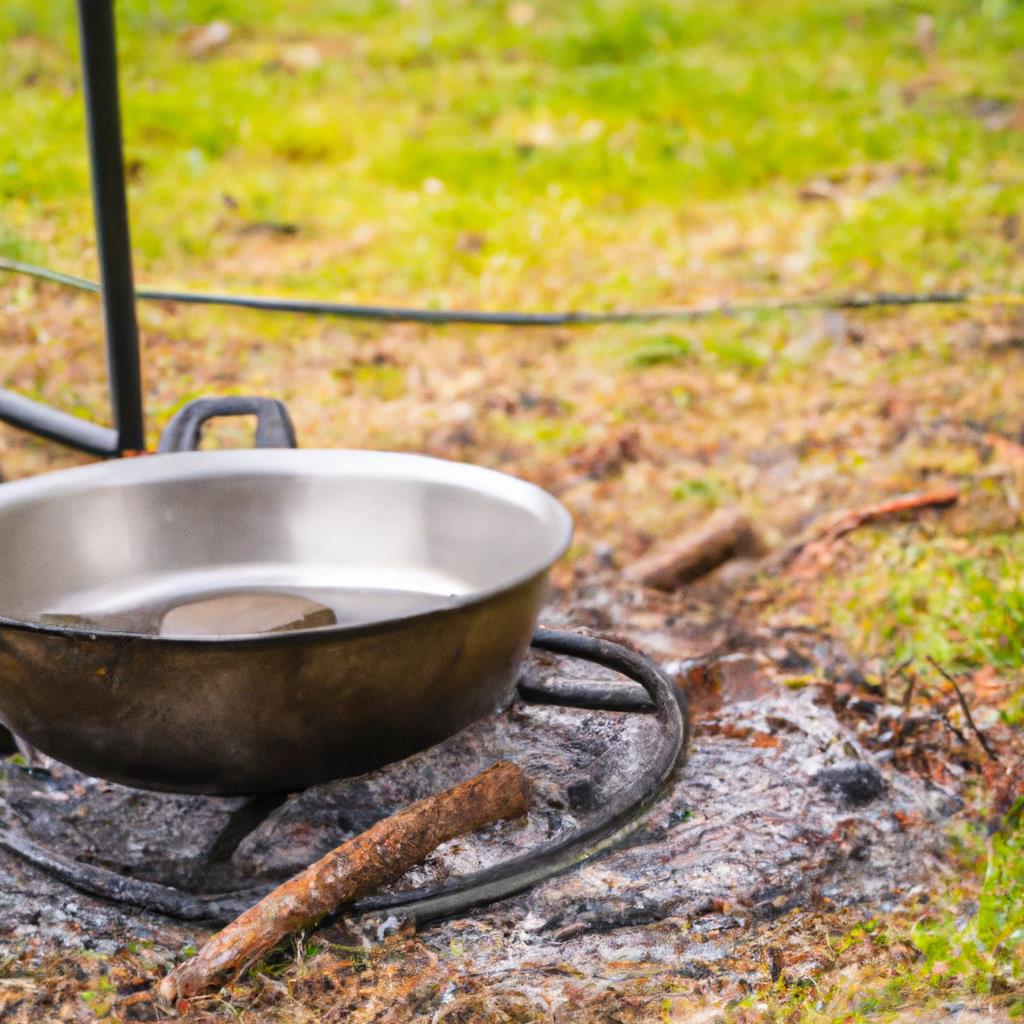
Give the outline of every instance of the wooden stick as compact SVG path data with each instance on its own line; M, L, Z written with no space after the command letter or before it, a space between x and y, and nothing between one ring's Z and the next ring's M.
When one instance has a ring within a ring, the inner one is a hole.
M698 528L654 547L650 552L627 568L624 573L626 578L643 586L663 590L672 590L684 584L694 581L730 559L739 556L751 556L763 553L762 543L747 515L738 509L725 509L714 514Z
M817 564L827 553L829 548L845 535L864 525L900 513L935 507L946 507L955 503L959 497L959 491L953 487L945 487L935 491L911 493L878 504L840 511L823 522L816 522L808 533L799 538L773 557L774 564L783 565L790 564L790 571L797 575L812 573L817 568Z
M960 495L955 487L947 487L931 492L906 494L885 502L844 512L825 529L823 540L834 541L863 525L899 513L930 507L944 507L955 503Z
M982 730L976 725L965 697L955 678L948 672L932 657L927 656L928 662L952 685L968 725L975 734L988 757L993 761L999 760Z
M528 787L520 768L508 762L498 762L483 772L442 793L430 796L379 822L360 835L342 844L267 896L210 939L195 956L178 966L158 985L159 996L171 1003L205 993L229 975L236 974L263 957L286 935L309 927L333 910L399 878L442 843L499 821L524 815L528 806Z

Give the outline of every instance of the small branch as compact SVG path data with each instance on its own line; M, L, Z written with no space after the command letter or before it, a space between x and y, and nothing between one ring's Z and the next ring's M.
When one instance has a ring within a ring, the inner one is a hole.
M945 487L934 491L910 493L878 504L840 511L823 522L815 522L809 531L781 550L773 559L781 566L791 564L791 571L806 571L813 568L839 539L862 526L897 514L929 508L944 508L955 503L960 496L956 487Z
M974 721L970 709L963 693L955 678L949 673L932 657L928 655L927 660L953 687L968 724L977 737L980 743L990 760L997 762L999 759L993 750L985 735Z
M528 810L527 784L520 768L508 762L498 762L482 773L442 793L430 796L379 822L360 835L344 843L282 885L211 938L195 956L175 968L158 986L158 995L172 1004L201 994L261 959L287 935L308 928L337 908L401 877L442 843L504 819L520 817Z
M901 662L883 676L882 687L883 694L888 701L890 684L896 677L900 678L904 678L905 670L912 664L913 658L909 657Z
M956 487L947 487L931 492L911 493L877 504L847 511L839 516L829 527L826 532L826 538L834 540L863 525L900 513L934 507L946 507L956 502L960 496Z
M899 675L907 680L907 685L901 701L902 707L904 711L908 711L916 688L917 677L916 672L911 671L908 675L905 671L906 665L898 670Z

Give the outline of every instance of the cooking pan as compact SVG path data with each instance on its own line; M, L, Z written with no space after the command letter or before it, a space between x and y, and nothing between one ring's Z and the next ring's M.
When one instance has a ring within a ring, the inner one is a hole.
M284 405L269 399L200 399L181 410L167 429L158 454L66 470L0 485L0 721L33 747L84 772L138 787L200 793L238 794L293 790L332 778L362 773L438 742L507 702L536 622L551 565L566 551L572 532L570 515L555 498L529 483L483 468L410 454L337 450L298 450ZM256 414L256 450L197 451L201 426L215 415Z

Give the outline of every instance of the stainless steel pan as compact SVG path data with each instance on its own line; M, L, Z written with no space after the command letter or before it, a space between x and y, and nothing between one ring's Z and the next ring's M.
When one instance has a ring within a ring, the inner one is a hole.
M537 487L494 471L410 454L261 448L257 450L176 453L97 464L0 485L0 720L30 745L87 773L142 787L208 793L248 793L287 790L371 769L444 739L506 701L536 621L549 569L570 543L572 521L561 503ZM213 415L257 411L259 444L286 444L294 436L278 402L205 399L180 413L161 448L196 447L201 422ZM278 605L310 600L313 611L294 630L209 635L237 605L244 626L280 612Z

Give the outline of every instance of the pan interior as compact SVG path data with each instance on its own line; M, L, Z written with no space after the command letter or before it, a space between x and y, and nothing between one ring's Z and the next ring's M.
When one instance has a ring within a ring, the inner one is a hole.
M495 472L418 456L387 453L284 451L183 453L72 470L0 487L0 618L60 628L172 636L249 635L266 631L352 627L400 618L469 601L509 587L544 570L565 550L571 528L564 507L540 489Z
M161 573L64 595L50 608L37 616L40 623L97 630L185 637L241 635L333 626L357 626L422 613L452 605L470 592L461 580L424 572L404 572L356 574L306 572L285 566L248 564L217 567L207 570Z

